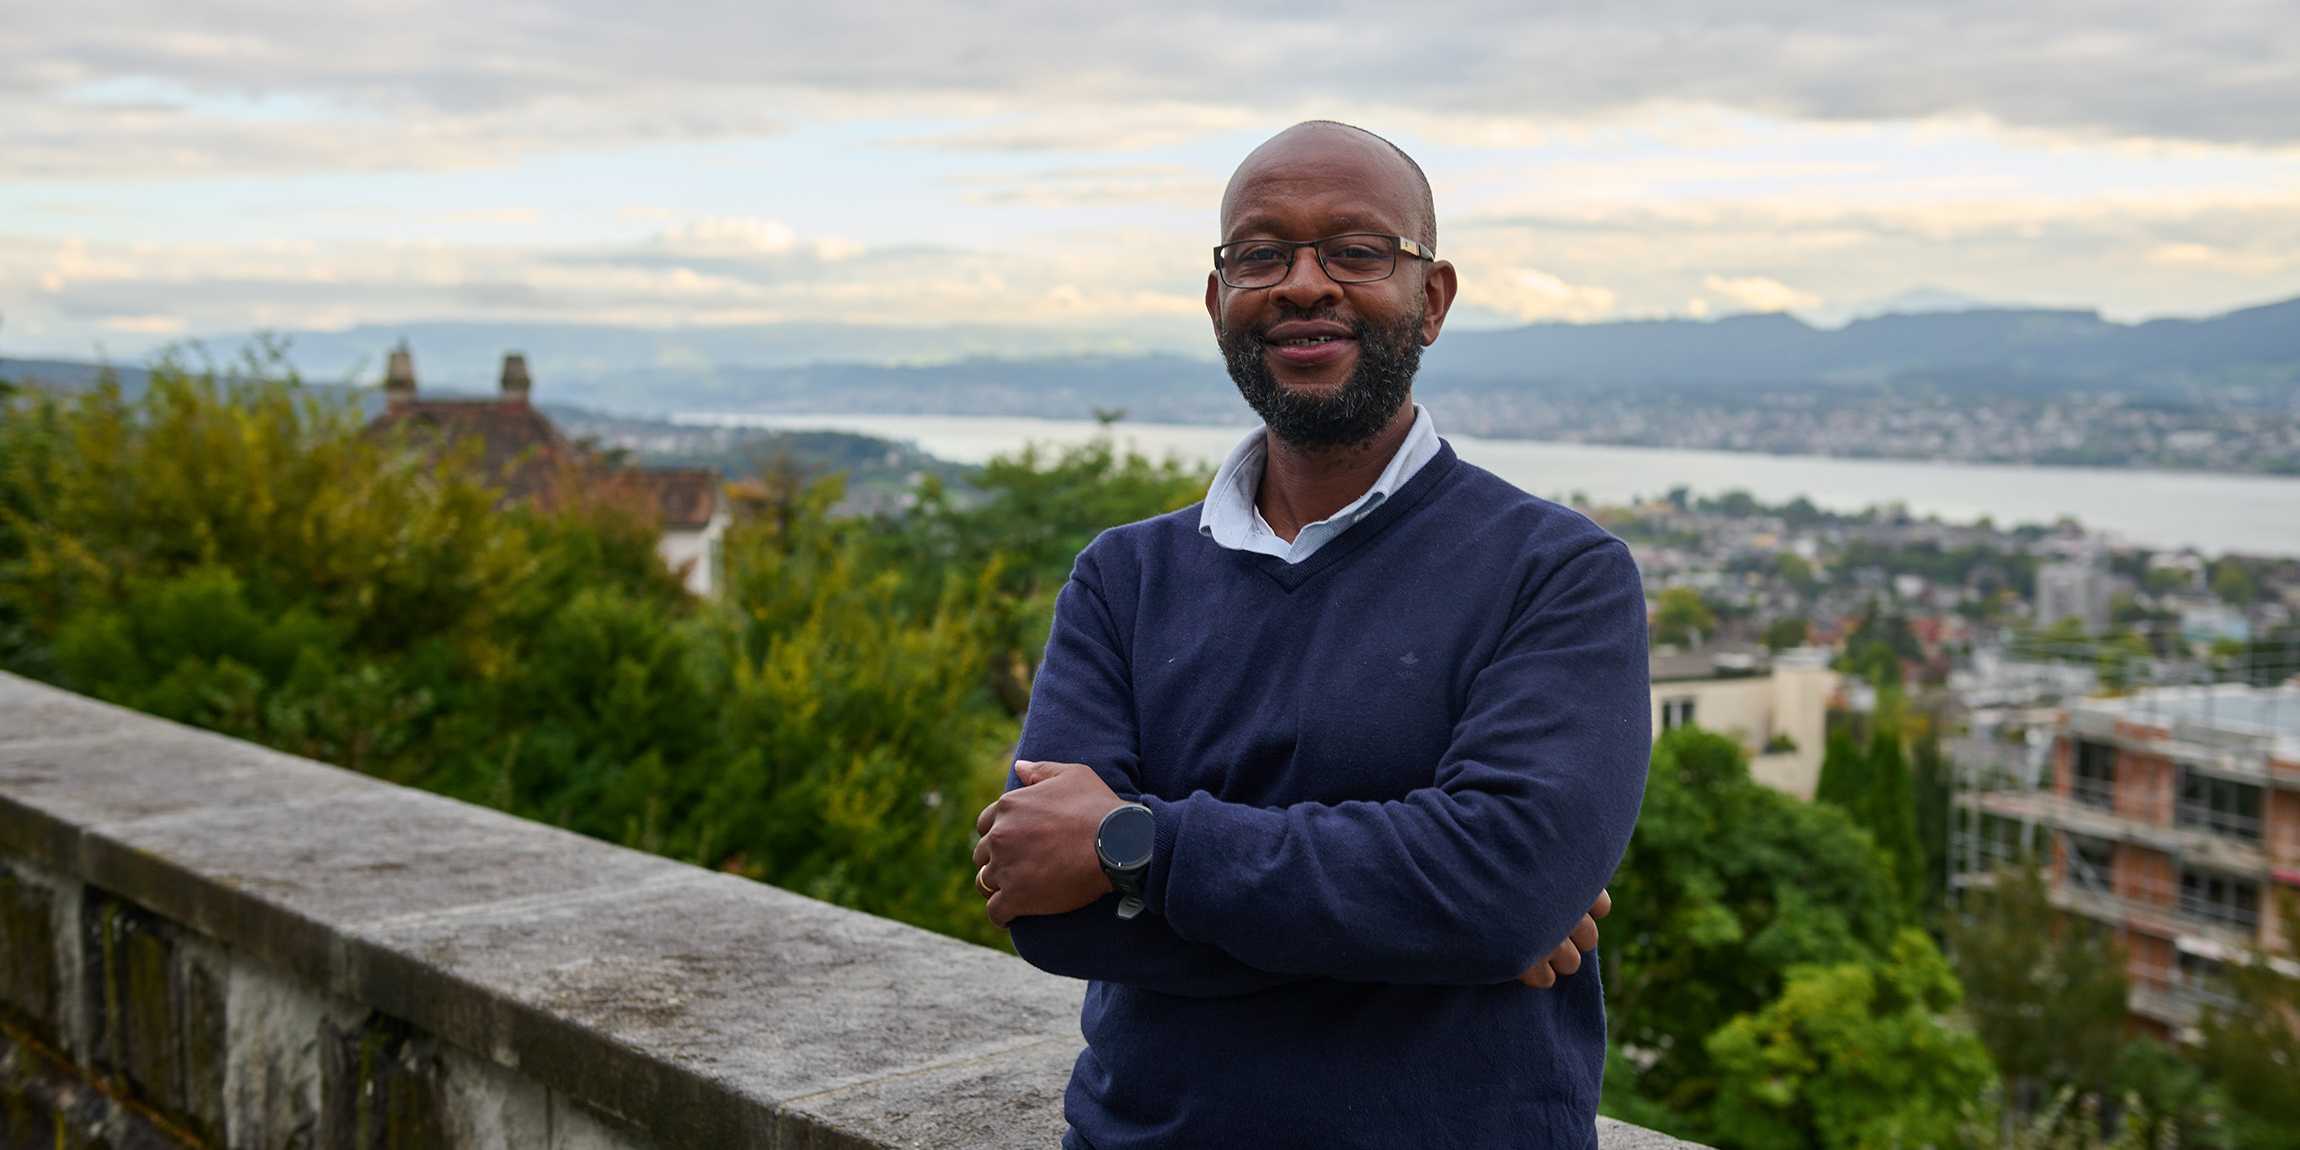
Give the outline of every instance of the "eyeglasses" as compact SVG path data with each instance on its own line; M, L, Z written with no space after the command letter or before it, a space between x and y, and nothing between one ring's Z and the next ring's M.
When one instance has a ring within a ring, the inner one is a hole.
M1434 249L1405 237L1372 233L1349 233L1307 241L1259 239L1236 241L1213 248L1215 268L1226 286L1243 289L1264 288L1278 284L1289 274L1297 249L1311 247L1323 272L1336 283L1364 283L1384 280L1395 272L1399 253L1434 262Z

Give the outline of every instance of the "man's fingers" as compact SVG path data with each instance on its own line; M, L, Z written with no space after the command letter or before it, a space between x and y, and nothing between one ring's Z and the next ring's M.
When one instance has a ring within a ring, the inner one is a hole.
M1002 929L1007 928L1013 918L1008 902L1009 896L1002 891L992 895L986 902L986 913L991 923Z
M1519 981L1530 988L1545 989L1554 985L1556 981L1556 974L1551 968L1549 962L1545 960L1536 963L1519 977Z
M1593 918L1585 914L1569 936L1570 943L1580 951L1585 952L1592 950L1598 945L1599 931Z
M989 863L991 857L989 840L985 837L978 839L973 849L972 856L972 861L978 868Z
M976 827L978 835L983 835L987 834L996 820L1000 800L995 799L986 806L978 816Z
M1582 953L1571 941L1559 944L1546 961L1546 965L1560 976L1569 976L1578 972L1582 963Z
M1596 918L1604 918L1609 914L1613 904L1608 890L1601 889L1596 900L1588 912L1589 916Z

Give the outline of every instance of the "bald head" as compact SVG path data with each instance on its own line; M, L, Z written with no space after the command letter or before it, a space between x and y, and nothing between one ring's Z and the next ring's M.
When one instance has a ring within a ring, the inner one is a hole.
M1345 174L1374 193L1397 216L1401 232L1434 249L1436 245L1436 219L1432 189L1419 164L1393 142L1362 128L1332 120L1311 120L1294 125L1261 144L1235 169L1222 200L1223 237L1229 238L1244 193L1257 182L1316 183L1325 175Z

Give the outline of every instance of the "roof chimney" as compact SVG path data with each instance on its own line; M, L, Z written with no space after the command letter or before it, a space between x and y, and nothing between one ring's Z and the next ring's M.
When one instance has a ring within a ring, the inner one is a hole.
M417 388L410 349L404 339L388 355L384 389L388 410L399 411L414 402Z
M524 405L528 402L531 381L524 355L514 352L504 356L500 382L502 399L506 402Z

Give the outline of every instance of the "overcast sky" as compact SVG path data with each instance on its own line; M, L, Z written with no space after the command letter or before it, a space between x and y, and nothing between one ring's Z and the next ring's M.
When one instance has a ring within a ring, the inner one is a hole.
M1222 180L1255 141L1301 117L1347 118L1391 137L1420 159L1436 186L1442 253L1462 268L1465 322L1579 321L1785 309L1832 323L1923 288L1993 301L2100 307L2114 318L2200 313L2300 295L2300 24L2290 1L1739 4L1654 0L1608 15L1587 4L1328 4L1301 15L1235 15L1231 5L832 4L231 0L81 0L56 19L0 22L0 354L135 355L175 337L447 319L672 325L802 322L1011 326L1019 349L1210 349L1199 300Z

